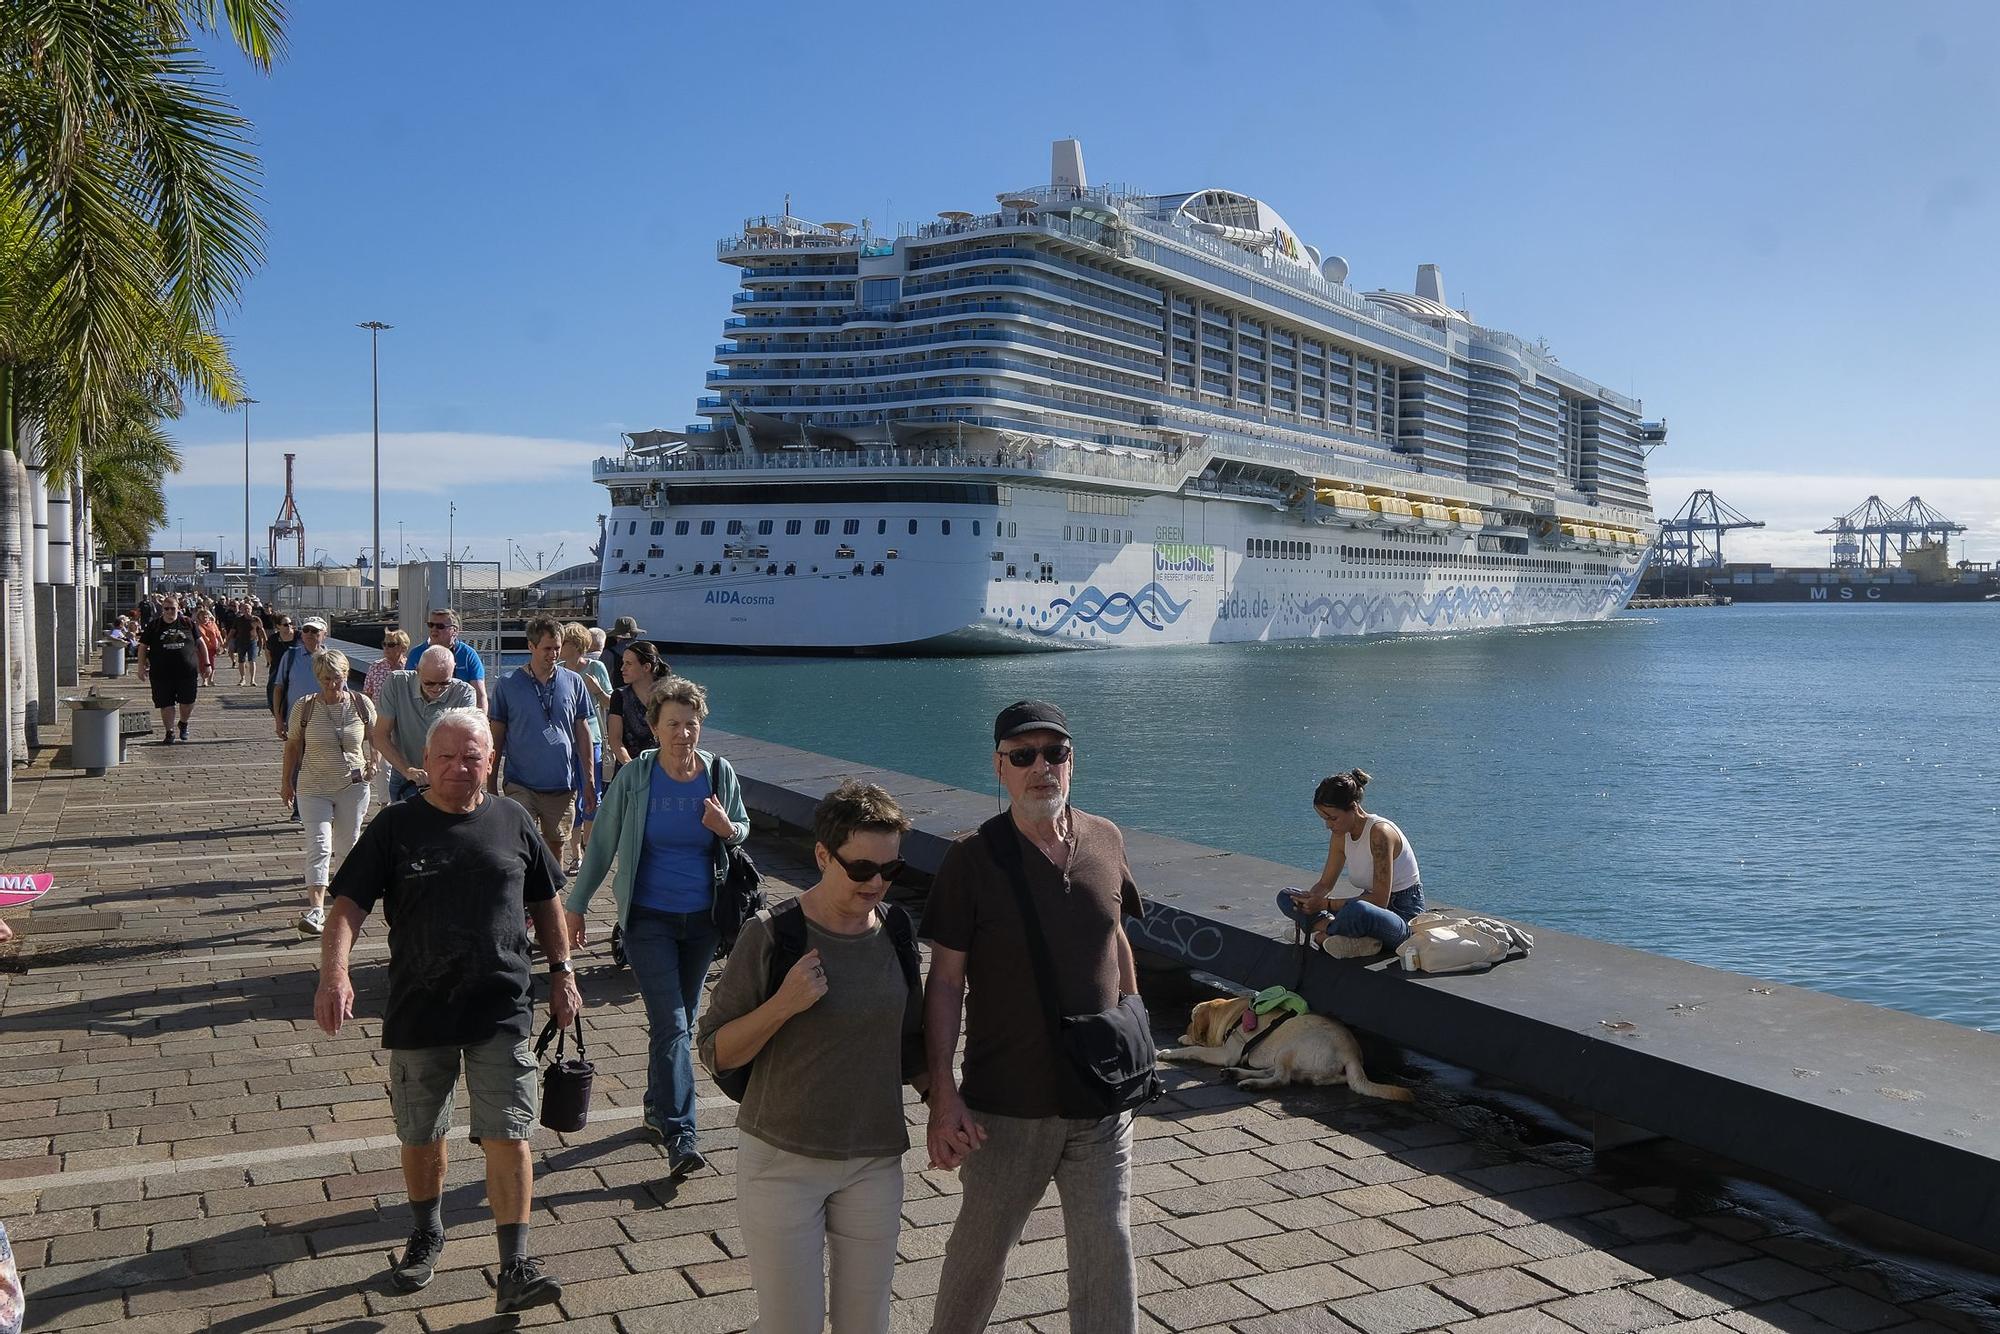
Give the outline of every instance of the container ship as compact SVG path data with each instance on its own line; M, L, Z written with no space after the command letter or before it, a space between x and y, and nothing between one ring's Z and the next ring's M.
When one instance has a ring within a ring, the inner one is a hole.
M1414 292L1354 291L1346 261L1305 244L1269 203L1223 187L1162 195L1088 182L1077 142L1055 143L1049 184L998 193L996 209L945 211L890 238L863 224L754 216L716 252L741 275L696 426L626 435L624 452L593 465L611 500L601 533L600 620L631 615L660 642L714 650L964 652L1173 645L1539 625L1610 617L1639 580L1657 535L1645 462L1667 433L1638 403L1558 363L1547 347L1483 325L1449 304L1438 267L1420 266Z

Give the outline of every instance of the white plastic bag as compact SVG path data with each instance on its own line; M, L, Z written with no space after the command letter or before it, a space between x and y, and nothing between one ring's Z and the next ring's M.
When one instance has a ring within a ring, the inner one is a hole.
M1412 919L1410 935L1395 951L1404 970L1439 974L1461 972L1489 967L1516 953L1524 954L1534 945L1531 935L1497 919L1474 917L1463 913L1425 912Z

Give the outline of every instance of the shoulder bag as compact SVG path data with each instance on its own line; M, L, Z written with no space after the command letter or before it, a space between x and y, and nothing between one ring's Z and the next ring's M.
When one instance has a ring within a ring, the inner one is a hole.
M1055 1051L1066 1079L1060 1081L1075 1092L1064 1108L1064 1115L1109 1116L1142 1106L1163 1093L1147 1010L1137 994L1122 994L1112 1009L1084 1015L1062 1015L1055 991L1053 960L1026 880L1026 872L1011 815L1004 811L981 826L980 834L991 856L1010 882L1023 924L1036 984Z
M594 1066L587 1058L580 1014L573 1025L578 1049L575 1059L565 1059L564 1046L569 1030L558 1028L552 1015L534 1048L538 1065L551 1041L557 1043L554 1058L543 1070L540 1125L563 1133L583 1130L587 1122L594 1078Z
M761 876L749 854L742 846L726 846L726 869L716 883L712 897L711 916L718 933L717 957L726 957L734 945L744 923L766 907L766 899L760 887ZM720 756L711 755L708 771L712 796L719 800L718 770Z

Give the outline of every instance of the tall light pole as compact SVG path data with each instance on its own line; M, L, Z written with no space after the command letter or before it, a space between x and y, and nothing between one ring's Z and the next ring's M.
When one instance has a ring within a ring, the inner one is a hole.
M243 556L245 567L246 596L251 592L250 549L250 407L260 401L250 397L241 398L244 414L244 457Z
M380 501L379 362L379 333L394 326L378 321L371 320L356 325L371 332L371 383L373 414L373 536L372 574L374 580L372 603L373 609L379 613L382 604Z

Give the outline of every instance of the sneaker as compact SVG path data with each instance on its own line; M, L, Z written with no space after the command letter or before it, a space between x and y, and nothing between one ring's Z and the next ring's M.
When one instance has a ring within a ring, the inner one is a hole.
M647 1140L654 1145L664 1147L670 1143L670 1136L663 1126L649 1118L644 1118L642 1122L642 1133Z
M441 1232L418 1230L411 1234L400 1257L393 1262L391 1271L393 1284L402 1292L415 1292L427 1286L432 1280L436 1263L441 1256L445 1240Z
M297 928L301 933L311 936L322 935L325 921L325 909L320 907L314 907L306 910L297 922Z
M534 1258L524 1258L502 1267L498 1279L495 1310L497 1314L510 1314L553 1303L560 1299L563 1290L559 1280L542 1272L541 1262Z
M1358 937L1328 934L1321 939L1320 949L1329 956L1339 958L1363 958L1372 956L1382 951L1382 942L1372 937Z
M178 726L178 738L182 743L188 740L188 724L181 722Z
M706 1160L700 1151L694 1137L688 1136L676 1142L668 1155L669 1177L676 1179L685 1177L703 1169L707 1166Z

